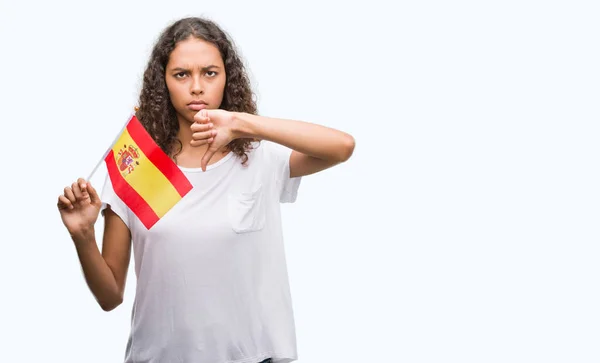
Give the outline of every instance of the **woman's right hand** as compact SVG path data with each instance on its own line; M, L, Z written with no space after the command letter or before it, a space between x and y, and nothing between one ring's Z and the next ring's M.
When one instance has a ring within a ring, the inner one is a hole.
M102 204L96 191L90 184L80 177L74 184L64 189L64 194L59 196L57 205L63 222L72 237L77 237L84 236L92 231L99 214L100 209Z

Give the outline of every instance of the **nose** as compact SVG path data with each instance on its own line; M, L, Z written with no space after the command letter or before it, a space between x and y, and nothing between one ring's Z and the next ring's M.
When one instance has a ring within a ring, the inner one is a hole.
M201 77L196 75L192 77L191 89L190 90L191 94L195 95L199 95L204 93L204 85L202 84Z

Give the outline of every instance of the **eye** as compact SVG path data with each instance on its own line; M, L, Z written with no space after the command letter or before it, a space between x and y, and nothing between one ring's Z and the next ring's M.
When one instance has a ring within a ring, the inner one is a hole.
M175 74L174 75L175 78L183 78L186 74L186 72L181 71L183 72L179 72Z
M217 74L217 72L213 71L207 71L206 74L208 77L212 77L211 78L216 76Z

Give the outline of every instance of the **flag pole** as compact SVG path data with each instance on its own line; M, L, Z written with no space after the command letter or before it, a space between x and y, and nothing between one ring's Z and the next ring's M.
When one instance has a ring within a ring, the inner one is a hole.
M114 145L120 137L123 132L134 115L135 117L135 113L128 118L128 119L114 139L113 141L105 152L101 159L98 162L86 180L87 181L89 181L94 174L105 159L106 157L114 146ZM139 107L135 107L135 111L136 111L140 108Z

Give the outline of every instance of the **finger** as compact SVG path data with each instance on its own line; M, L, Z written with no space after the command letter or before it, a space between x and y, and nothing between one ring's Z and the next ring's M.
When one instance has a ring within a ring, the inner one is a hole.
M207 168L208 163L217 150L213 150L210 148L209 148L204 155L201 161L201 167L203 171L206 171L206 166Z
M210 131L201 132L197 132L192 134L192 139L195 140L202 140L211 138L215 138L213 137L216 136L217 131L215 130L208 130Z
M210 119L207 114L206 110L201 110L194 116L194 120L199 123L207 123Z
M89 193L90 199L92 204L96 205L100 205L101 203L100 197L95 189L91 184L91 182L88 182L87 185L87 189Z
M64 191L64 195L71 203L75 203L76 201L75 195L70 187L65 187Z
M82 193L82 197L85 198L87 198L88 194L87 188L87 184L85 180L83 178L79 178L77 182L78 182L78 185Z
M58 201L57 205L59 209L73 209L73 206L70 200L63 195L60 195L58 199Z
M195 123L200 124L206 124L210 123L210 119L209 118L205 118L199 117L194 119Z
M83 198L81 190L78 183L76 182L72 184L71 188L73 192L76 199L76 200L80 200Z
M190 143L190 145L195 147L200 146L207 144L209 144L213 142L215 140L212 138L208 138L210 139L198 140L192 140Z
M211 123L205 123L207 124L201 123L193 123L190 127L192 132L203 132L208 131L212 129L214 125Z

